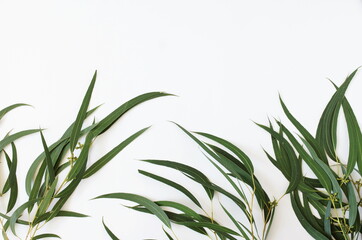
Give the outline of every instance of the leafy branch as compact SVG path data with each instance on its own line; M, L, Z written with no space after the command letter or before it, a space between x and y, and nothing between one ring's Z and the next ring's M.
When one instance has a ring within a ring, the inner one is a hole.
M11 135L7 135L4 139L0 141L0 151L4 152L9 170L9 176L3 188L2 195L10 191L9 201L6 214L0 213L0 220L2 232L4 239L9 239L8 232L9 228L16 237L16 225L26 225L28 230L24 240L32 240L52 237L59 238L58 235L48 233L38 234L39 230L55 217L87 217L87 215L65 210L63 208L67 201L76 190L82 180L91 176L97 172L116 156L121 151L149 128L144 128L127 138L90 166L88 166L89 153L91 148L96 142L96 138L110 129L113 124L132 108L142 103L155 98L172 95L161 92L152 92L143 94L132 99L121 105L104 118L97 122L93 121L91 125L83 128L85 119L92 115L98 107L88 110L93 90L96 81L97 73L96 71L85 95L75 121L68 127L59 140L48 146L41 129L32 130L28 130ZM16 177L17 155L16 149L14 141L21 137L36 132L40 132L41 142L44 150L33 162L28 171L25 182L25 189L28 195L28 200L14 210L12 210L15 205L17 197L17 182ZM8 111L25 104L16 104L4 109L0 113L0 120ZM12 147L12 159L4 149L10 143ZM27 209L28 220L23 218L24 213ZM79 141L84 138L84 142Z

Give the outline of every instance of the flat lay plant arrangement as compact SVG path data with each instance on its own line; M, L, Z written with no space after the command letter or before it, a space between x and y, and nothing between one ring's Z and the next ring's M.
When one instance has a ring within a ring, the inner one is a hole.
M304 229L315 239L358 240L361 236L361 209L362 134L356 117L345 95L347 88L357 72L356 69L339 88L335 85L336 90L322 114L315 136L310 133L291 113L284 102L280 99L284 113L294 128L289 130L282 122L276 120L266 125L257 124L270 135L273 153L265 152L268 158L282 173L289 182L284 196L289 195L294 212ZM6 206L1 206L0 221L3 239L10 239L17 234L16 229L21 225L29 230L26 236L18 236L19 239L61 238L56 234L42 232L42 227L56 217L87 217L87 215L63 209L66 202L76 190L82 180L91 176L104 166L129 144L148 129L142 129L120 143L93 164L88 164L89 152L92 146L97 143L96 137L106 132L126 112L141 103L155 98L172 95L167 93L153 92L140 95L123 104L100 121L84 127L84 120L92 115L98 107L88 109L97 74L95 73L86 93L75 120L56 143L48 145L42 129L31 129L12 134L8 133L0 142L0 150L8 168L8 175L0 190L2 202L7 202ZM146 159L144 163L160 166L170 171L178 171L201 188L210 201L206 203L197 198L183 183L166 178L154 172L139 170L140 174L159 182L182 193L186 199L192 202L192 206L186 206L183 201L155 200L133 193L118 192L104 194L94 199L117 199L135 203L131 208L136 211L154 215L163 225L163 230L167 239L184 239L174 233L172 226L176 224L203 235L208 239L234 239L263 240L267 239L279 199L271 199L255 175L252 161L239 147L224 139L207 133L197 132L190 132L180 125L174 124L201 149L205 156L205 164L210 164L222 175L225 185L216 184L214 180L192 166L170 160ZM19 185L16 172L18 161L15 140L30 134L39 134L39 143L45 149L34 161L28 171L25 182L25 189L28 195L28 202L18 203L17 198ZM226 225L220 222L214 212L208 212L205 207L215 203L219 205L232 224ZM348 132L349 142L339 142L337 131L342 113ZM122 234L123 229L110 229L103 220L103 226L111 239L118 239L115 232ZM337 152L338 145L347 146L349 150L347 159L343 159ZM15 104L0 111L0 119L10 111L27 104ZM226 207L229 202L236 206L237 211L231 211ZM254 214L262 216L261 221Z

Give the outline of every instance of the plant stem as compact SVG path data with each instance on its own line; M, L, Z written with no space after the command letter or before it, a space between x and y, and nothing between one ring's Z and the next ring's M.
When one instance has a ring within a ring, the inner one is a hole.
M0 217L0 222L2 229L2 233L5 239L5 240L9 240L9 239L6 233L3 223L1 218Z

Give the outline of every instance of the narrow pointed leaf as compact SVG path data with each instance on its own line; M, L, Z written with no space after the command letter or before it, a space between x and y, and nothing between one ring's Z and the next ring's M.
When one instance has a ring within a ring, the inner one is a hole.
M181 185L175 182L162 177L143 170L141 170L137 171L141 174L156 180L170 186L186 195L190 200L194 202L197 206L201 208L201 205L194 195L184 187Z
M70 217L81 218L90 217L87 215L75 212L69 211L60 210L55 217ZM35 218L33 222L34 226L36 224L42 223L40 222L45 221L49 219L51 215L51 212L47 212Z
M32 204L36 202L39 199L34 199L34 200L26 202L16 209L12 215L9 220L9 225L11 230L14 235L16 235L15 229L15 225L18 219L27 207Z
M119 240L119 238L108 228L104 222L104 220L102 217L102 223L108 235L110 236L112 240Z
M247 234L244 230L243 228L237 221L229 211L220 203L220 204L222 207L224 211L232 221L234 224L238 229L241 234L246 240L250 240L249 236Z
M40 131L41 138L44 150L45 155L45 159L47 167L47 171L49 175L49 180L50 180L49 184L51 185L53 182L55 178L55 174L53 164L49 150L48 146L47 145L44 137L42 133L42 131Z
M43 152L35 159L28 171L26 177L25 184L25 188L28 195L30 195L32 184L32 182L39 167L42 163L42 162L45 157L45 153ZM58 148L63 148L61 144L68 144L69 142L69 138L73 128L74 124L74 121L67 129L63 134L61 138L57 141L48 147L50 152L54 151ZM88 133L89 131L95 127L95 125L91 125L91 126L81 131L81 136ZM88 117L93 113L100 107L98 106L87 112L87 117Z
M36 217L41 215L45 213L48 208L51 201L55 192L58 178L56 178L53 182L49 189L47 191L43 199L42 199L37 211L36 216Z
M298 130L306 140L313 148L316 152L318 156L323 162L327 163L327 159L324 151L319 145L316 139L304 128L302 124L300 124L296 118L292 115L280 96L279 97L282 108L284 112L287 117L291 122Z
M2 140L0 142L0 151L4 149L4 147L18 139L24 136L32 134L40 131L40 129L33 129L29 130L26 130L18 132L14 134L10 135L6 137Z
M96 80L97 76L97 71L95 71L91 82L84 97L80 108L77 115L70 137L70 148L71 152L73 152L77 144L80 134L81 129L84 121L86 117L88 108L92 94Z
M35 236L32 238L30 239L33 240L48 238L58 238L60 239L61 237L55 234L45 233L47 234L42 234Z
M16 108L23 106L32 106L24 103L17 103L19 104L14 104L7 107L1 110L0 111L0 120L10 111Z
M181 224L186 226L199 227L204 227L212 230L218 233L223 234L229 234L237 236L241 236L238 233L231 229L217 224L204 222L182 222L178 224ZM231 239L235 239L237 238L233 238ZM230 235L229 237L231 237Z
M13 208L17 200L18 194L18 186L16 174L17 162L17 151L14 143L11 143L12 149L12 161L9 176L10 196L7 208L7 212L10 212Z
M167 232L166 232L164 228L163 227L163 231L168 238L170 240L174 240L171 235Z
M115 147L105 155L102 157L91 166L88 168L84 174L83 178L87 178L91 176L98 171L110 161L121 151L132 142L136 139L147 130L149 129L149 127L140 130L132 135Z
M164 160L143 160L143 161L157 165L175 169L176 170L178 170L182 172L187 176L195 181L202 183L204 183L207 185L211 185L211 183L209 179L200 171L194 168L184 164L176 162ZM213 190L209 188L204 186L204 188L210 199L212 199L214 195L214 191Z
M328 201L328 202L324 218L324 230L326 234L327 234L330 238L332 234L331 229L331 222L330 218L331 214L331 201Z
M253 174L254 170L254 168L250 159L245 153L233 144L226 140L210 134L201 132L195 132L198 134L205 137L210 139L220 144L225 147L232 152L238 157L240 161L242 161L245 165L250 174Z
M176 209L182 212L188 216L196 220L201 221L202 221L202 217L200 215L190 208L182 204L172 201L156 201L155 203L161 207L168 207Z
M317 130L316 138L319 143L324 147L328 155L333 159L335 159L335 145L333 140L335 139L335 127L332 126L335 125L335 120L338 113L346 92L347 88L359 69L357 69L349 75L344 82L338 89L334 94L328 103L324 110L319 122Z
M351 182L348 182L347 184L348 192L348 196L349 214L349 226L353 226L355 223L357 218L358 210L358 204L356 200L356 197L353 185Z
M106 198L110 199L111 198L115 199L119 199L131 201L139 204L145 207L146 208L161 220L167 227L171 228L171 223L165 212L156 204L150 200L144 197L135 194L125 193L110 193L112 194L107 194L96 197L95 199Z
M82 169L85 169L87 164L89 151L94 136L91 131L86 137L84 145L80 154L77 160L74 165L69 172L68 177L69 180L75 179Z
M131 109L136 106L142 103L150 100L156 98L166 96L174 96L174 95L162 92L150 92L138 96L126 102L116 109L103 119L101 120L97 126L93 131L94 135L97 136L103 133L109 129L118 119Z
M302 209L300 201L297 192L295 192L290 194L292 205L294 211L299 221L304 228L314 239L319 240L329 240L325 235L315 229L306 219L302 212Z

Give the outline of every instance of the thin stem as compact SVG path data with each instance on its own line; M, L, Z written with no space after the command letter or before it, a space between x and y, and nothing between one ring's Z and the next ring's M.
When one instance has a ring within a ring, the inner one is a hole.
M0 224L2 228L2 232L4 236L5 237L7 238L5 239L9 239L4 227L1 217L0 219Z
M347 240L349 239L348 235L346 235L344 228L342 225L342 224L339 219L339 217L336 218L338 219L336 219L339 226L345 239ZM337 208L336 207L333 199L331 199L331 204L332 202L333 208L336 212L337 210Z
M169 228L176 239L176 240L180 240L179 239L175 233L172 228Z
M211 218L210 218L212 223L214 223L214 203L212 198L211 201ZM218 239L217 235L215 231L213 231L214 235L216 240L218 240Z

